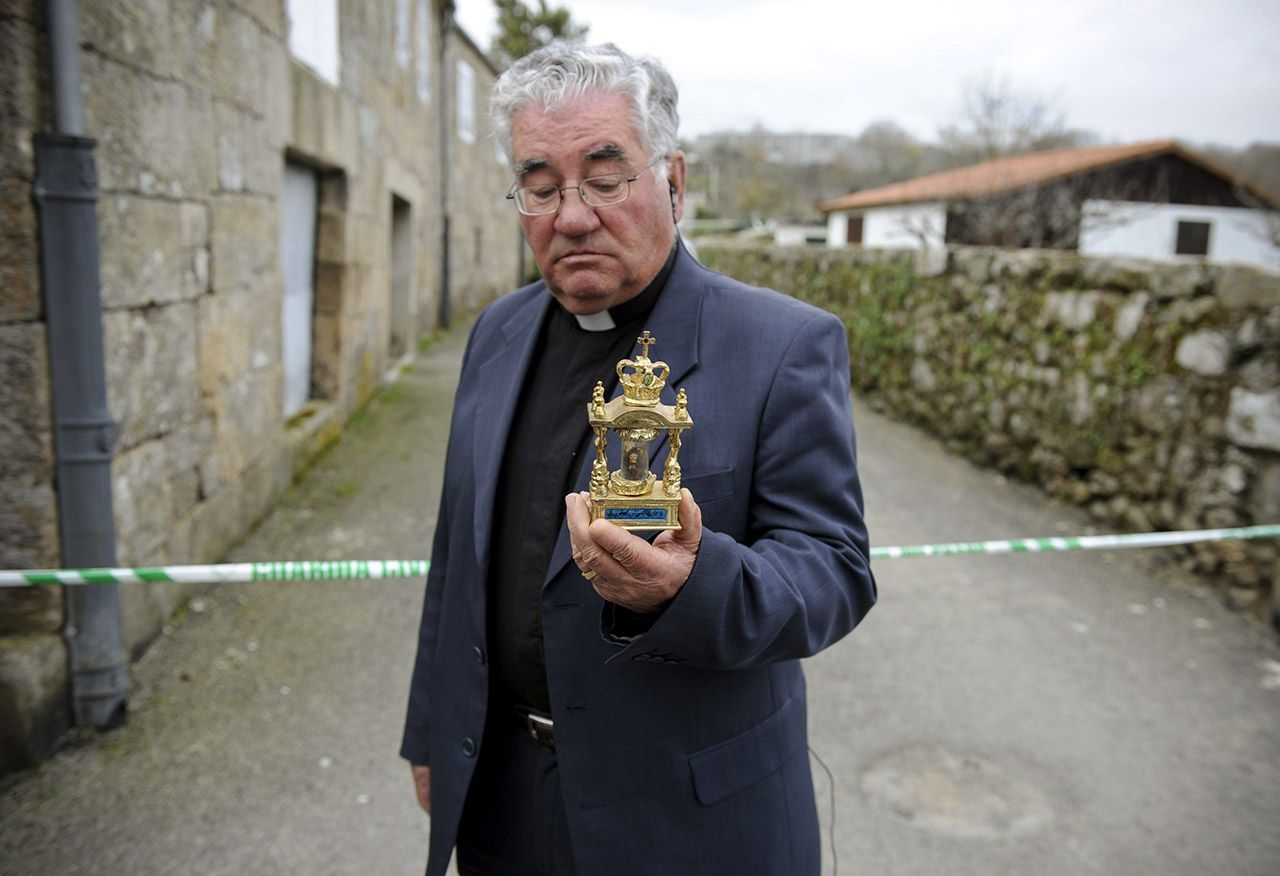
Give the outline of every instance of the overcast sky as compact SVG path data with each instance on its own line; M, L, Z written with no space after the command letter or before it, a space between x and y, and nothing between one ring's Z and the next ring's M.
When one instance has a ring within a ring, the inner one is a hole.
M681 93L682 136L762 124L770 129L857 134L871 121L891 118L922 139L933 140L939 128L956 120L966 82L1006 77L1015 91L1049 102L1072 127L1093 131L1107 141L1127 142L1172 136L1191 145L1215 143L1240 147L1255 141L1280 142L1280 0L1059 0L972 0L966 3L907 0L587 0L551 2L568 8L577 22L589 25L591 42L613 41L628 52L656 55L670 68ZM485 49L496 27L492 0L458 0L458 22Z

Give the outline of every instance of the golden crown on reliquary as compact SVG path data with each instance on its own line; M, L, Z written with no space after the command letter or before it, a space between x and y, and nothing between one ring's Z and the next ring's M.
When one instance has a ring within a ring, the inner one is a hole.
M648 348L657 342L646 329L637 342L643 349L642 353L634 359L624 359L618 362L616 369L622 387L626 405L651 407L657 404L670 371L668 364L662 361L652 362L648 356Z

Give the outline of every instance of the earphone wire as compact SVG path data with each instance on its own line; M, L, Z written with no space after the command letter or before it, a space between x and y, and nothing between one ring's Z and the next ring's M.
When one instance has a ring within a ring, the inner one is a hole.
M830 810L829 823L829 840L832 862L832 876L838 876L838 856L835 843L836 803L834 774L812 747L808 745L808 751L825 772L828 782Z

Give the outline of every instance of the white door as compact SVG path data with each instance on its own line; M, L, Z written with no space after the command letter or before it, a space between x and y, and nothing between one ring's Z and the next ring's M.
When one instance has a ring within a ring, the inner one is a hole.
M284 283L282 317L283 321L284 415L289 418L303 407L311 394L311 372L314 288L315 234L317 207L317 180L313 170L286 162L282 204L281 245L283 279Z

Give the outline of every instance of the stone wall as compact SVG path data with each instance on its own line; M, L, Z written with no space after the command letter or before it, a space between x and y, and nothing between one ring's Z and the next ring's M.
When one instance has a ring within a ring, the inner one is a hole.
M1083 507L1107 530L1140 531L1229 527L1280 522L1280 276L1248 268L1089 258L1047 251L952 248L945 265L918 272L911 254L898 251L755 248L699 243L699 256L710 266L748 282L786 291L841 315L849 331L853 386L876 406L934 432L958 453L1042 486L1049 494ZM1271 614L1280 626L1280 543L1274 540L1208 542L1183 550L1181 563L1220 584L1231 606Z
M402 38L396 0L339 3L340 80L332 86L289 55L285 0L182 0L147 4L89 0L79 4L85 130L98 141L100 264L109 408L119 430L113 469L114 510L121 566L214 562L244 534L375 390L399 355L391 350L392 325L414 342L438 323L442 260L441 141L446 107L437 2L411 2L408 40ZM44 10L39 0L2 0L0 9L0 117L0 325L0 568L57 567L59 562L47 356L33 191L33 133L51 129ZM0 771L39 756L68 724L61 592L53 589L0 592ZM519 258L515 212L495 210L509 181L478 109L478 160L451 143L451 179L453 224L467 230L451 261L466 267L451 284L462 313L513 287ZM311 399L301 413L286 421L283 410L281 200L286 160L314 169L319 181ZM136 654L185 595L177 586L156 584L120 588L126 644ZM409 305L392 317L390 260L393 203L410 211ZM449 32L449 55L471 51L479 101L485 99L496 71L465 37ZM427 59L416 38L419 15L430 16Z
M0 9L0 125L8 134L0 140L0 563L9 568L56 567L59 557L48 355L40 284L39 249L32 189L34 181L33 134L48 127L47 50L39 4L32 0L7 0ZM62 640L63 604L61 593L52 588L0 591L0 772L38 756L68 727L66 658Z

